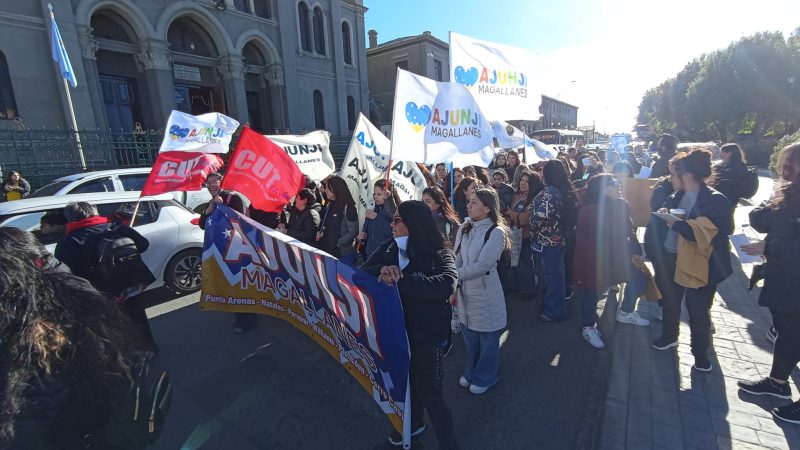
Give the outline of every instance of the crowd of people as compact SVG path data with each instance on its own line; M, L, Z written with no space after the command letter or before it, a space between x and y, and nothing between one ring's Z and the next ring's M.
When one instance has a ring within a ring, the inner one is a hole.
M420 198L401 202L390 180L374 183L374 205L364 212L364 224L359 228L358 207L344 179L334 174L319 182L307 179L306 187L280 213L257 211L241 193L220 190L224 174L210 173L206 183L213 200L197 208L202 228L218 204L224 204L262 224L282 232L398 287L411 349L412 435L425 431L423 416L426 410L442 448L458 448L452 416L443 394L443 362L457 333L463 337L467 357L457 383L479 396L500 382L500 337L507 324L506 302L538 300L541 322L564 322L568 317L569 299L580 304L581 336L595 349L605 348L598 325L597 304L606 292L624 290L615 320L637 326L651 326L651 321L637 314L638 299L659 300L662 335L651 344L656 351L677 347L682 304L688 309L694 371L712 371L710 308L718 285L732 273L728 235L733 233L733 212L740 198L748 196L741 188L747 170L743 150L736 144L723 145L719 164L713 165L711 152L700 149L679 153L677 138L663 134L656 144L657 156L630 145L622 154L573 148L550 160L527 165L516 151L500 152L489 167L420 166L428 185ZM53 259L26 233L4 229L0 246L15 242L19 249L1 251L3 343L13 363L2 367L3 416L0 420L0 440L12 437L34 410L27 410L19 385L38 373L69 378L78 370L102 369L105 377L130 370L118 356L133 341L122 341L102 322L127 320L146 350L158 352L143 310L134 303L114 311L104 306L89 315L84 332L72 327L52 315L59 309L74 311L78 307L54 300L52 285L84 290L93 299L126 297L131 292L102 282L85 270L88 246L109 229L131 240L141 254L148 242L123 222L112 225L90 205L78 203L67 206L67 235L58 245ZM747 247L748 252L765 255L768 266L760 301L773 312L776 340L774 370L769 378L739 385L746 392L792 398L787 379L800 357L800 334L793 325L800 316L800 307L791 297L800 277L791 260L800 241L800 143L783 149L779 163L780 181L770 202L751 213L751 224L768 237ZM640 244L628 202L622 196L620 184L646 168L658 181L653 189L649 209L663 214L650 220ZM235 314L234 330L241 333L257 325L256 314ZM800 424L798 402L773 411L779 418ZM37 282L31 286L14 284L18 270L36 274ZM101 355L95 361L52 358L67 351L76 355ZM59 260L74 275L53 275ZM388 441L400 446L402 437L395 432ZM103 338L113 344L111 349L95 345ZM19 183L5 189L6 195L18 189ZM39 342L31 342L33 330L39 333ZM88 333L89 337L73 337L68 333ZM18 375L19 364L30 367ZM55 363L66 366L55 372Z

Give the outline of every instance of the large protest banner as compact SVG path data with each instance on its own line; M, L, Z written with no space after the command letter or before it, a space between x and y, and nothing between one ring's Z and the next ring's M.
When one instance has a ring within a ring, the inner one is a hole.
M439 82L398 69L394 105L392 131L392 160L419 162L429 164L450 161L457 167L469 165L488 166L493 157L491 122L486 119L470 93L464 86L456 83Z
M159 152L171 152L176 151L210 153L227 153L233 135L239 126L239 122L229 117L219 113L209 113L196 116L173 110L165 128L165 135Z
M330 133L327 131L315 131L304 135L268 135L266 137L282 148L295 162L303 173L308 176L313 180L322 180L335 171L335 165L333 157L330 150Z
M374 208L374 183L385 178L389 162L388 157L390 141L360 113L347 154L339 175L345 180L352 195L358 207L359 224L363 225L366 209ZM422 198L422 191L427 187L424 177L416 164L412 162L395 160L391 162L392 166L390 179L398 194L401 201Z
M406 400L410 356L398 288L380 283L376 278L349 266L330 256L274 230L265 227L221 204L207 220L202 259L201 310L256 313L277 317L291 324L310 337L342 365L374 399L398 431L402 432L403 419L408 411Z
M476 39L450 31L449 55L450 59L451 80L467 87L486 116L491 120L502 120L519 119L536 120L540 117L539 108L541 101L541 95L539 91L539 81L534 78L541 70L537 63L538 57L528 50Z

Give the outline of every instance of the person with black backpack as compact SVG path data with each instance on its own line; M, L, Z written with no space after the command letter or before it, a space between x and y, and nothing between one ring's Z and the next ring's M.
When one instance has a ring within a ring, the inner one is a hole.
M0 228L0 369L0 448L29 449L142 449L156 442L164 427L172 396L172 388L168 373L156 368L152 353L138 351L141 347L132 323L106 295L99 292L88 283L64 270L31 233L13 228Z
M498 271L510 269L509 234L500 210L500 202L496 192L492 189L480 188L473 193L467 205L468 219L461 226L456 237L455 247L459 286L457 291L460 324L466 347L467 358L465 370L459 381L461 386L467 388L474 394L482 394L497 383L500 358L499 337L507 322L505 298Z
M94 206L86 202L71 202L64 209L64 214L67 220L66 235L57 243L54 254L56 258L68 267L73 275L86 279L98 290L108 294L117 301L122 309L134 322L149 345L148 349L158 353L158 348L153 337L142 300L137 295L156 280L140 256L149 248L149 241L134 229L121 223L112 224L109 218L100 216Z
M739 144L733 143L724 144L720 149L720 157L722 161L713 167L713 173L712 186L727 197L731 203L733 208L736 208L740 199L753 197L758 189L759 183L757 170L754 168L748 168L746 164L746 159L743 151Z

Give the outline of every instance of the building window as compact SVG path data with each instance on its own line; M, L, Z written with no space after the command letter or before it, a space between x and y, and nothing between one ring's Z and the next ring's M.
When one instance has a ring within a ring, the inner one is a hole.
M18 116L17 109L7 62L5 55L0 51L0 119L14 119Z
M316 52L321 55L326 55L325 46L324 17L323 18L322 8L315 8L313 14L314 43Z
M313 93L314 115L315 121L315 128L319 130L325 129L324 110L323 99L321 91L315 90Z
M342 22L342 38L343 44L344 62L351 65L353 64L352 49L351 37L350 26L348 22Z
M408 61L399 61L395 63L396 67L407 71L408 69Z
M268 19L272 18L271 4L270 1L272 0L253 0L254 14L259 17L263 18Z
M434 60L434 72L435 80L440 82L443 81L443 71L442 62L438 60Z
M348 126L349 130L354 130L356 125L356 110L355 101L352 96L347 96L347 104Z
M298 4L298 17L300 34L301 46L302 50L310 52L312 51L311 43L309 14L308 6L303 1Z

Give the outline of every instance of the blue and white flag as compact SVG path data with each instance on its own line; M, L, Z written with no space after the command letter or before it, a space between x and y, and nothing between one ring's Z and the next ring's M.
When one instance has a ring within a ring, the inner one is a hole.
M524 155L526 164L533 164L545 160L555 159L559 153L556 150L539 141L526 136L525 141Z
M77 87L77 80L62 39L53 13L53 8L51 4L47 4L50 11L51 25L51 41L52 59L58 63L62 77L70 83L73 88Z

